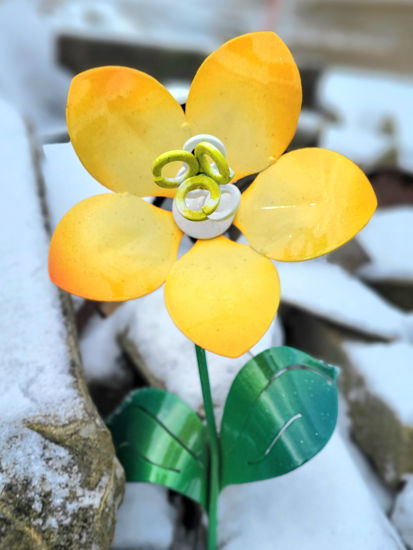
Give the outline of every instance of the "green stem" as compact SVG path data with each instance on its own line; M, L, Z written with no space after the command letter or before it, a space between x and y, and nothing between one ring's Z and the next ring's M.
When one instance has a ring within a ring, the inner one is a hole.
M218 508L219 484L220 457L219 446L219 442L214 413L205 350L199 346L195 345L197 359L207 425L210 447L210 465L208 495L208 539L207 550L216 550L217 544L217 530L218 518L217 514Z

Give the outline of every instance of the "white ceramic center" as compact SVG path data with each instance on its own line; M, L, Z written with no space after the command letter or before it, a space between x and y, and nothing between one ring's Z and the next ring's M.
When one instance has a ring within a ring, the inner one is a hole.
M182 216L178 210L174 200L172 209L175 221L180 229L189 236L198 239L209 239L222 234L230 227L240 203L241 194L238 188L234 185L230 184L220 186L221 194L220 202L216 210L205 221L192 221ZM192 210L200 210L207 200L209 196L208 191L202 190L195 190L189 192L185 200L188 207Z
M208 219L201 221L194 221L186 218L179 212L174 199L172 211L175 221L180 229L189 236L198 239L209 239L223 234L231 225L241 200L241 194L239 190L235 185L229 183L224 185L219 185L221 194L219 205L213 213L208 216ZM214 146L225 156L226 152L224 144L217 137L207 134L200 134L190 138L183 146L184 151L192 152L199 143L206 141L210 143ZM186 206L191 210L200 211L209 198L209 191L202 189L196 189L188 193L185 199ZM186 172L185 165L177 174L178 178ZM230 169L230 178L234 177L234 172Z

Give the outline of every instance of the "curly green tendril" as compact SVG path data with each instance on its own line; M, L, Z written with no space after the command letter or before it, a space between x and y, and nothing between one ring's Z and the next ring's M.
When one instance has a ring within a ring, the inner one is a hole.
M176 205L179 211L184 217L193 221L202 221L208 218L208 215L212 214L219 205L221 194L219 186L213 179L203 174L198 174L196 176L186 179L179 187L176 193L175 198ZM210 196L207 202L202 207L200 211L191 210L186 205L185 199L189 192L198 189L203 189L209 191Z
M192 153L181 150L174 150L162 154L153 162L152 171L154 177L154 181L158 186L166 188L176 188L186 179L196 175L199 171L199 164L197 158ZM179 177L169 178L162 176L162 170L166 165L176 161L181 161L186 164L186 171Z
M152 171L155 183L161 187L168 188L178 188L175 197L176 206L181 215L192 221L202 221L207 219L216 209L220 203L221 193L219 186L229 183L231 176L230 169L224 155L213 145L205 141L200 143L195 147L194 154L183 150L174 150L162 154L153 162ZM186 203L187 193L200 189L209 191L209 198L200 210L191 210ZM163 168L171 162L183 162L184 166L174 178L168 178L162 175Z

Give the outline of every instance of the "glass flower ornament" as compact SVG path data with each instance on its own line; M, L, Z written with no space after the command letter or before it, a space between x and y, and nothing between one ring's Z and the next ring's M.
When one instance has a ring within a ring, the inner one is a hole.
M207 57L194 77L184 111L167 90L151 76L134 69L112 66L88 70L73 78L68 97L67 120L72 144L85 168L103 185L114 192L91 197L78 204L63 217L52 238L49 260L50 277L57 285L76 295L100 301L120 301L140 297L165 284L165 302L170 315L179 329L196 344L212 352L231 357L242 355L262 337L276 314L280 292L278 275L271 259L286 261L306 260L329 252L352 238L367 222L376 208L376 199L370 183L358 167L340 154L317 148L300 149L282 155L294 135L301 106L302 94L298 69L286 45L273 32L256 32L233 38ZM165 211L143 200L147 196L174 197L173 212ZM183 232L199 239L190 251L177 261L177 251ZM232 222L244 234L250 246L232 241L223 235ZM259 173L241 197L234 182L244 176Z

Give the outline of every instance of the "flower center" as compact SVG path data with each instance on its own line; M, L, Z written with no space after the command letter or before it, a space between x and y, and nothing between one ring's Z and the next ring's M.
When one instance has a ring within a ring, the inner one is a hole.
M194 238L209 239L224 233L230 226L240 203L241 194L238 188L230 182L234 175L225 158L226 154L224 144L214 136L206 134L201 134L191 138L183 145L183 149L170 151L161 155L154 161L152 169L155 183L161 187L172 188L177 188L172 209L175 221L182 231ZM168 164L177 161L183 162L183 166L173 178L168 178L162 175L163 168Z

